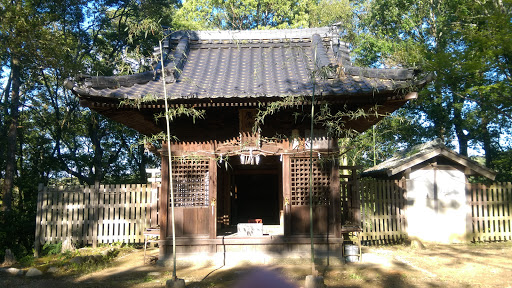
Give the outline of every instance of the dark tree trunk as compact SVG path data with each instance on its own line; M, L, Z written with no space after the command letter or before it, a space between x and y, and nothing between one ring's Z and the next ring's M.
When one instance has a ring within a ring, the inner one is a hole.
M434 124L434 133L436 134L437 138L441 139L444 144L445 140L446 128L445 129L446 122L444 118L445 117L440 117L438 116L432 119L432 120ZM436 110L440 111L444 111L443 110L440 104L439 107L436 107Z
M147 181L146 168L147 158L144 152L144 145L139 145L138 149L140 158L139 169L139 177L140 183L146 183Z
M434 130L433 132L437 138L441 139L444 144L445 141L445 137L447 129L447 125L450 125L450 120L447 115L450 115L445 111L450 108L443 107L442 103L442 87L440 81L434 81L434 90L431 95L431 99L432 103L428 105L425 112L427 113L434 124Z
M468 138L462 131L461 133L457 133L457 135L459 146L459 153L464 156L468 156Z
M459 153L464 156L468 156L468 143L469 139L468 135L465 134L463 129L462 129L460 124L456 121L455 125L454 123L455 131L459 145Z
M7 146L5 142L7 137L7 129L8 125L6 123L8 118L7 116L9 112L9 95L11 90L12 76L12 69L8 79L8 80L2 93L2 96L0 100L0 103L3 103L3 110L0 119L0 147L5 147ZM3 175L5 171L4 167L6 154L6 150L2 150L0 157L0 179L4 179ZM0 193L4 193L1 190Z
M464 99L456 96L453 100L454 103L453 108L454 119L453 120L455 132L458 140L459 146L459 152L461 155L468 156L468 142L469 138L464 132L463 124L465 120L463 119L462 112L462 108L464 103Z
M7 103L9 102L9 94L11 89L12 77L12 70L6 83L4 91L3 91L1 96L0 103L2 102L4 103L3 110L3 114L5 118L8 113L8 107ZM4 136L4 134L1 135Z
M17 130L17 137L18 161L17 159L18 164L19 178L23 179L25 177L23 177L25 173L23 162L23 151L24 137L23 120L18 117L18 123L19 127ZM25 211L24 208L24 199L26 199L24 193L28 190L23 187L18 187L19 189L19 198L18 207L19 211ZM21 104L21 111L23 114L23 104Z
M464 132L464 128L463 130L459 122L458 124L456 120L454 126L455 127L455 131L459 145L459 152L461 155L468 156L468 143L469 137Z
M492 163L494 159L494 149L493 151L491 136L489 132L487 127L488 123L489 122L483 119L482 120L481 128L483 147L484 145L485 157L485 163L488 168L492 168Z
M7 133L6 161L6 166L2 196L4 216L8 218L12 208L12 192L14 184L14 180L16 169L17 131L19 114L18 110L20 105L20 85L21 87L20 78L20 65L19 60L14 56L11 61L12 85L11 101L10 106L10 121Z
M93 159L94 175L92 175L91 183L88 185L92 185L96 183L100 183L103 179L103 167L102 163L103 155L103 150L101 146L101 137L99 134L99 120L100 122L99 115L93 114L91 119L91 123L89 123L89 136L93 145L94 155Z

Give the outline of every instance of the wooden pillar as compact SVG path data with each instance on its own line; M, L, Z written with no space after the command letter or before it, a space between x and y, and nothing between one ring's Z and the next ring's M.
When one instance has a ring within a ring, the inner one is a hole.
M167 236L168 229L167 225L168 221L169 197L169 185L170 181L169 176L169 170L168 153L165 143L162 148L161 159L161 186L159 198L159 226L160 226L159 259L163 259L168 256L166 252L166 247L164 244L166 240Z
M34 246L34 257L38 259L41 251L41 232L42 234L41 227L42 223L43 203L43 197L44 185L41 183L39 183L38 188L37 204L36 221L35 239Z
M209 189L210 199L209 216L210 214L209 221L209 238L215 239L217 235L217 204L218 206L217 199L217 164L215 159L211 159L209 162Z
M283 155L282 162L282 174L283 200L284 206L283 204L284 216L284 235L286 236L291 235L291 180L290 159L290 155Z
M439 204L438 187L438 183L437 178L438 170L437 159L432 165L434 174L433 185L433 189L434 189L433 193L434 203L434 210L437 218L437 214L439 214Z
M98 195L100 191L100 184L99 180L96 180L95 183L94 187L94 191L91 195L90 204L93 212L92 217L92 222L93 223L89 222L92 227L92 247L95 248L97 247L98 239L98 215L99 211L98 202Z
M338 161L334 160L332 163L330 179L330 184L331 210L331 217L332 221L333 229L329 231L334 233L335 237L341 237L341 192L340 187L339 168Z
M407 168L404 173L404 184L402 192L403 206L403 217L404 221L403 226L403 230L405 235L408 235L408 211L407 213L409 206L408 193L407 193L409 188L413 186L409 185L411 180L410 178L411 168Z
M360 197L360 185L359 178L357 172L357 166L353 166L351 173L352 177L352 191L351 195L352 211L352 218L355 223L359 226L361 225L361 213L360 206L361 208Z
M158 212L157 214L158 209L157 205L159 196L157 194L159 190L158 184L155 180L151 183L150 214L150 226L152 227L156 227L154 226L159 225L158 218ZM155 177L152 178L156 178L156 175Z
M466 206L466 223L465 238L466 242L468 242L474 240L473 226L472 215L472 200L471 198L472 194L471 183L468 182L467 176L465 176L466 182L465 186Z

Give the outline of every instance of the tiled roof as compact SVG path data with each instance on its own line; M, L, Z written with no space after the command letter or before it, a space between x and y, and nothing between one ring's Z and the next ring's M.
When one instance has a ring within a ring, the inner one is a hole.
M423 85L427 80L418 78L418 71L411 69L366 69L352 66L347 45L339 40L336 31L329 28L241 31L181 31L169 35L163 49L166 60L164 70L157 64L155 70L133 75L116 77L102 77L80 76L65 85L81 97L140 98L149 94L163 99L161 70L166 71L166 88L170 99L240 98L283 97L293 95L311 95L313 90L313 75L317 84L315 88L316 94L337 96L364 95L386 92L391 93L407 87ZM156 54L160 53L160 48L155 48ZM322 77L317 71L326 72Z

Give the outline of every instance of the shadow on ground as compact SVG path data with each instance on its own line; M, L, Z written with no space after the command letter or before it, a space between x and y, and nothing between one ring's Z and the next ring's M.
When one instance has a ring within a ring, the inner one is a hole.
M395 246L364 248L363 263L332 265L316 265L316 270L322 276L327 287L433 287L511 287L512 260L509 256L512 252L512 245L506 244L472 245L453 245L431 246L424 250L416 250L402 246ZM29 278L22 276L0 275L0 287L34 287L38 288L83 287L120 287L124 288L165 287L165 283L171 276L171 269L151 264L143 264L143 253L137 251L115 261L110 268L77 277L73 276L57 277L46 274L40 278ZM237 282L249 273L257 269L269 269L298 287L304 286L306 275L311 274L311 267L306 259L301 263L289 263L285 261L264 265L210 266L178 266L177 276L185 280L187 287L205 288L210 287L234 287ZM266 286L262 288L273 288Z

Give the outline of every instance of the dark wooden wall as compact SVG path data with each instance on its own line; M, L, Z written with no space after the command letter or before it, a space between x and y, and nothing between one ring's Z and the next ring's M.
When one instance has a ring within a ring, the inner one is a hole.
M251 109L235 107L207 108L206 119L196 119L196 123L184 118L176 119L172 124L172 134L178 137L180 141L172 144L173 161L172 166L176 201L175 208L176 236L201 236L216 238L219 216L231 215L233 207L228 195L235 180L231 175L252 170L257 174L267 170L278 176L279 187L277 201L278 211L284 210L284 235L303 235L309 233L309 150L304 144L304 139L300 140L302 144L295 148L288 138L295 137L304 137L309 126L308 118L295 119L294 114L296 108L282 111L277 115L272 115L267 118L261 132L262 138L279 135L286 136L284 140L267 139L263 141L244 142L244 133L248 133L250 139L261 139L257 135L253 138L248 131L240 131L240 126L246 130L251 126L240 120L240 115ZM338 171L335 163L327 160L328 153L336 150L335 140L315 143L325 146L315 147L313 180L314 222L314 234L339 234L341 204ZM239 163L239 153L247 154L249 150L242 150L248 145L258 153L268 153L261 158L265 160L253 167ZM169 202L161 206L165 226L162 233L167 237L171 236L170 206ZM228 160L234 171L228 172L218 170L223 168L218 158L230 153L232 157ZM166 167L166 153L163 147L162 160L162 170ZM266 161L271 158L276 162L265 168ZM324 152L324 158L318 158L318 151ZM169 181L168 177L163 177L164 181ZM168 194L161 199L170 198ZM164 183L162 188L169 187ZM162 175L167 174L164 169Z
M176 236L188 236L209 235L209 221L210 217L209 215L210 209L202 207L204 208L175 208ZM169 228L171 224L171 220L169 216L168 222ZM169 233L169 236L172 236L172 233Z
M313 233L322 235L329 234L338 234L337 229L340 224L337 216L340 210L339 203L339 186L331 179L333 174L335 179L338 172L333 162L325 159L313 158L313 183L312 187L313 217ZM290 196L290 214L287 218L290 226L289 234L294 235L310 234L310 211L309 207L310 179L310 161L308 157L291 157L289 165L289 184L284 186L290 191L284 194Z
M171 122L171 134L179 139L180 142L201 142L216 141L218 142L229 141L239 136L240 132L247 132L239 129L247 130L248 126L252 128L253 123L247 124L242 127L239 118L241 113L246 110L251 110L237 107L217 107L213 108L205 108L206 113L204 119L193 119L189 117L179 117ZM296 117L296 114L303 110L294 107L266 117L261 128L261 136L269 138L282 137L291 137L293 130L297 130L300 137L307 137L306 132L310 127L310 121L308 117ZM165 132L165 121L163 120L158 122ZM319 125L314 129L323 129Z

